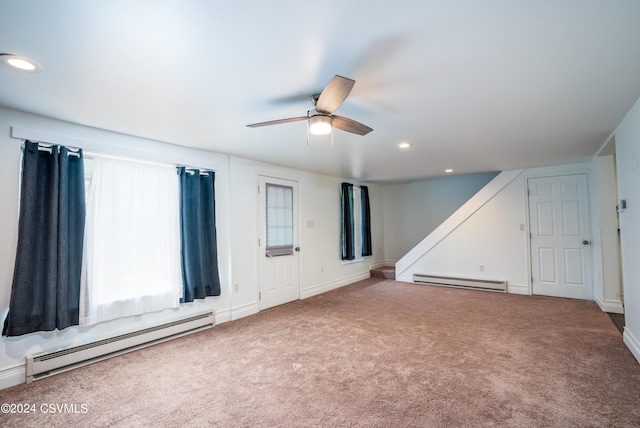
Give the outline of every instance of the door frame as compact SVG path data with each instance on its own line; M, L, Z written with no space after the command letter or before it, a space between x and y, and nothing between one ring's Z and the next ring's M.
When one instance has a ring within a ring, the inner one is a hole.
M525 171L523 175L524 205L524 210L526 225L526 245L527 267L527 295L533 295L533 284L532 277L533 271L532 264L531 241L531 225L528 182L529 184L529 179L551 177L555 177L579 174L585 174L587 178L587 207L589 214L589 227L592 239L594 235L592 208L592 191L591 187L592 175L590 164L586 163L578 164L535 168L535 169ZM591 294L594 295L594 285L593 270L595 261L593 258L594 251L591 251L590 266L591 272Z
M299 178L278 176L272 173L258 173L256 177L256 200L257 204L256 227L256 260L257 266L256 279L257 283L256 298L258 312L269 308L263 308L261 296L264 281L261 277L263 259L265 256L264 250L266 243L265 231L262 230L263 220L261 217L264 213L262 211L263 202L262 198L266 198L265 189L260 188L263 180L267 181L271 180L292 182L296 184L296 191L294 195L294 248L300 246L300 234L301 230L300 223L300 190L301 186ZM300 250L294 252L296 258L297 268L297 275L296 279L298 286L298 301L302 294L300 268Z

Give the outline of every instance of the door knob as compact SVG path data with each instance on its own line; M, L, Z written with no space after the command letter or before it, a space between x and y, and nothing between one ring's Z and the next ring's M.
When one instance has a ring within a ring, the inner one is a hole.
M589 245L590 243L590 241L586 240L584 240L582 241L583 245Z

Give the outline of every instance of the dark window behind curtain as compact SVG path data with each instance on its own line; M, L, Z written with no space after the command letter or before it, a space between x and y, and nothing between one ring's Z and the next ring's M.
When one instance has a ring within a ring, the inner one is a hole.
M355 260L354 243L354 230L353 185L349 183L342 183L341 186L341 260Z
M84 170L81 150L71 153L66 147L54 146L41 151L37 143L26 141L23 158L17 253L11 294L10 309L4 324L3 335L16 336L38 331L60 330L78 324L80 284L83 239L85 219Z
M361 208L362 219L361 223L362 229L362 256L371 256L372 254L371 234L370 207L368 190L368 186L360 186Z
M197 169L188 170L184 167L178 167L178 173L180 181L180 211L181 233L181 258L183 275L184 291L181 302L191 302L197 299L203 299L207 296L220 296L220 282L219 278L215 213L215 175L213 171L201 172Z

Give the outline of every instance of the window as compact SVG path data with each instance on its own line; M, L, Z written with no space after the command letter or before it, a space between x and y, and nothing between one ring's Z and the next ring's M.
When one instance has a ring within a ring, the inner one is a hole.
M22 163L18 251L22 263L16 263L10 306L2 335L16 336L38 331L62 330L72 325L87 325L117 318L178 307L180 303L220 295L215 218L215 172L120 158L104 155L85 158L82 150L26 140Z
M80 319L82 324L90 324L120 317L145 313L178 306L182 285L180 249L179 185L175 167L154 165L95 157L92 163L87 198L87 210Z
M289 255L293 254L293 187L268 183L266 185L266 255L270 257L275 256Z
M361 260L366 256L372 255L371 246L370 213L368 191L367 186L355 186L349 183L342 183L341 188L341 259L344 261L350 261Z

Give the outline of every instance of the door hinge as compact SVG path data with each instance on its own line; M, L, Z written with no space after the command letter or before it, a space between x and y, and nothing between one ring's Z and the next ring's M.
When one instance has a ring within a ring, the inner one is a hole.
M261 292L259 292L259 300L261 300Z
M258 195L260 192L260 185L258 185Z
M261 240L262 239L258 238L258 246L261 246Z

